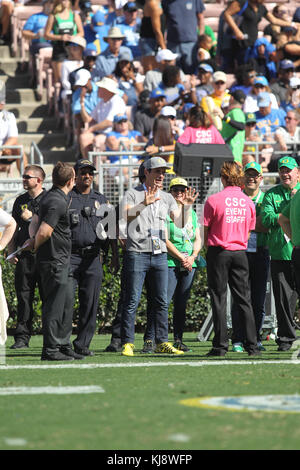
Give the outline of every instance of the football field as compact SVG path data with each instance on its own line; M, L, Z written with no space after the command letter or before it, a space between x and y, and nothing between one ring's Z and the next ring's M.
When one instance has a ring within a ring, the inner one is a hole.
M96 335L91 346L96 355L79 361L61 362L48 362L40 360L42 340L41 336L33 336L29 349L19 350L8 349L13 342L13 337L8 337L5 357L1 355L0 374L0 450L7 450L164 450L181 450L185 452L196 450L241 450L268 449L277 450L300 449L300 361L297 348L287 352L278 352L274 341L264 341L265 350L260 357L248 358L247 353L237 353L229 352L225 358L209 358L205 356L211 346L210 342L197 342L197 333L187 333L183 341L190 346L191 351L181 356L171 356L160 354L141 354L142 335L136 335L136 355L132 358L122 357L120 353L104 353L110 338L108 335Z

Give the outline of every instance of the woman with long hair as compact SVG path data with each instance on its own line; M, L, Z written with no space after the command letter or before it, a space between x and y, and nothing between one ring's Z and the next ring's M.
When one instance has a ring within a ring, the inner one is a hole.
M45 39L53 41L53 47L52 64L54 76L54 83L61 81L61 67L62 63L68 56L66 46L68 42L72 42L72 36L76 36L76 35L84 37L84 32L81 19L78 13L74 13L72 9L72 5L70 0L55 0L53 6L52 12L49 16L45 29L45 33L44 35Z
M149 140L146 146L146 152L152 156L158 153L169 152L173 152L175 149L175 139L172 130L172 126L168 117L160 115L155 120L153 126L153 136ZM160 155L165 159L168 164L173 165L174 161L174 153L169 155ZM173 173L172 166L166 173Z
M211 120L207 114L200 105L195 105L189 110L188 117L189 124L181 135L178 139L178 142L187 145L193 143L222 144L225 144L224 140L220 133L215 126L211 124Z

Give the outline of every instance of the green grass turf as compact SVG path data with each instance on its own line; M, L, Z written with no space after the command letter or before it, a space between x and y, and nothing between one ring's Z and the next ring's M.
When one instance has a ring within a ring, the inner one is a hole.
M225 365L208 365L201 367L197 365L198 361L209 363L219 358L205 358L211 346L211 342L199 343L196 339L197 333L185 334L185 342L193 351L181 356L139 354L142 344L142 335L136 335L136 355L132 358L122 357L120 353L104 353L104 349L109 342L110 336L95 336L91 348L96 352L95 356L79 361L73 361L71 365L92 364L134 364L190 361L195 367L189 365L146 367L112 367L89 369L20 369L0 370L0 387L37 386L59 386L98 385L104 389L104 393L80 395L36 395L0 396L0 449L49 450L75 450L110 449L129 450L174 449L189 450L296 449L300 449L300 413L286 413L255 411L231 411L222 409L196 408L183 405L181 400L206 396L260 395L273 394L295 394L300 392L300 364L288 364L280 362L291 358L292 352L279 353L273 340L264 342L266 348L258 362L276 360L277 364L234 364L234 360L249 361L246 353L227 353ZM8 337L6 352L6 365L53 365L58 363L40 362L42 338L36 335L31 341L29 350L9 350L14 338ZM176 435L183 436L187 442L176 442ZM10 439L22 439L21 444Z

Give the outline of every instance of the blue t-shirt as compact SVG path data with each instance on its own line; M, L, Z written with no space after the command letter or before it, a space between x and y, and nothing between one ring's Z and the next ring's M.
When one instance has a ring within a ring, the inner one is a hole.
M105 76L110 75L114 73L117 62L122 59L128 60L131 62L133 58L131 50L127 47L123 46L120 47L120 51L118 56L113 55L108 47L97 57L94 68L92 72L92 76L94 81L101 80Z
M171 103L180 97L180 94L185 91L183 84L179 83L173 87L167 87L161 82L158 87L165 95L167 104L169 104Z
M142 135L139 131L134 130L130 130L126 136L118 132L114 131L109 132L105 135L108 137L113 136L117 138L118 139L127 138L131 139L132 138L136 139ZM111 163L114 163L119 161L119 156L110 156L109 159ZM122 158L127 159L128 159L128 156L126 156L122 155ZM112 150L108 147L106 147L106 150L108 151ZM133 156L133 158L137 158L135 157Z
M23 30L30 31L36 34L40 29L44 29L46 25L49 16L42 12L39 13L35 14L34 14L28 18L23 28ZM43 38L34 38L33 40L32 38L32 43L38 43L42 42L49 43L49 46L51 46L51 42Z
M178 44L184 42L196 42L198 33L197 32L198 25L197 18L197 14L203 12L205 8L202 0L162 0L162 6L166 16L167 24L167 41Z
M275 132L277 128L281 126L285 127L285 120L286 112L281 109L272 109L271 107L271 112L266 116L260 115L262 114L258 111L255 113L257 122L255 128L259 130L261 134L265 134L268 128L270 128L271 132Z
M124 18L119 24L118 22L118 26L122 33L125 37L122 44L123 45L129 48L132 52L134 58L142 56L139 47L140 32L139 34L141 21L138 17L136 24L134 26L130 26L126 23Z
M93 81L92 83L92 92L90 93L86 93L84 102L86 111L90 115L92 111L96 106L98 102L99 98L98 97L98 87ZM77 89L72 93L72 113L75 114L79 114L81 110L80 99L81 91L81 87Z

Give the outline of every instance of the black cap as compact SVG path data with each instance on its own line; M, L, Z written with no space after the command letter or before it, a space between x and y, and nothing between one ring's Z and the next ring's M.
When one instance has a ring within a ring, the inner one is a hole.
M236 90L230 93L230 94L235 100L236 101L241 104L245 104L244 103L246 99L246 96L244 92L242 90L238 89Z
M130 1L128 2L123 6L123 10L126 11L131 11L129 12L136 11L138 10L138 8L135 2Z
M79 159L74 166L75 173L76 172L80 169L88 167L93 169L95 171L96 169L92 162L86 159Z

